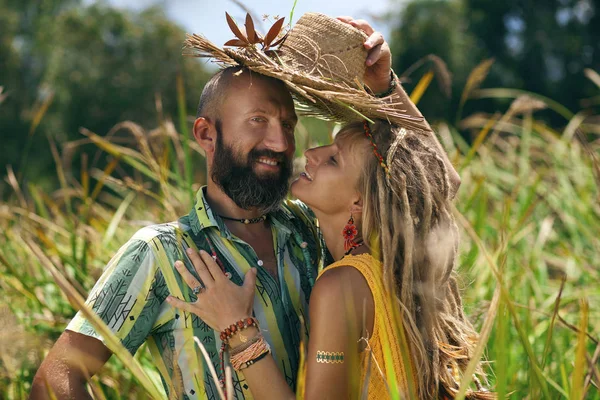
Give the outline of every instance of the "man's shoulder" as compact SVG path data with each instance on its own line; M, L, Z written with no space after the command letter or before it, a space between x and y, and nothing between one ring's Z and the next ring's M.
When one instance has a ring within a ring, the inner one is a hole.
M139 241L147 243L150 243L155 240L162 240L164 239L168 240L177 238L178 232L182 232L186 229L178 222L174 221L165 223L148 225L140 229L131 237L131 241Z
M182 235L185 234L186 227L176 222L167 222L169 223L154 224L143 227L133 234L127 242L122 245L112 258L109 264L117 264L126 266L129 269L139 268L145 262L149 263L148 268L156 260L158 255L165 254L167 258L171 258L180 253L180 244Z
M143 250L151 252L155 254L165 253L171 256L178 255L181 250L182 241L185 241L184 237L189 235L190 227L180 221L171 222L149 225L142 228L132 235L129 241L121 248L126 250L136 249L139 251Z

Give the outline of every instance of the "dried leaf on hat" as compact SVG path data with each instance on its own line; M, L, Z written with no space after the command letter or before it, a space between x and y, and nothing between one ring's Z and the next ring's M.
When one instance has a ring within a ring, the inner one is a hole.
M269 48L271 44L278 36L282 29L285 18L281 18L275 22L269 30L263 41L263 48L265 49Z
M247 38L251 44L259 43L260 41L259 37L256 33L253 21L251 15L247 12L245 24Z
M226 19L229 26L232 31L237 38L241 41L249 45L250 43L248 39L241 31L237 25L234 19L226 12Z
M269 48L278 46L284 41L287 35L281 35L285 18L278 19L271 27L268 32L264 37L256 31L252 16L248 13L246 14L245 25L245 35L234 20L227 12L226 15L227 23L237 39L232 39L226 42L223 46L228 46L249 48L254 46L256 44L262 44L262 50L267 52Z

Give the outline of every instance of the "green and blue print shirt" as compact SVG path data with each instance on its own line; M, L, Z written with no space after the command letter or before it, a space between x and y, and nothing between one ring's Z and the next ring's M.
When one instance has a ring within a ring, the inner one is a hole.
M325 251L315 218L309 208L299 201L285 201L278 210L269 215L273 236L279 276L274 277L257 264L258 258L250 245L232 235L221 219L211 211L202 187L198 192L194 209L176 222L149 226L138 231L115 255L92 290L86 302L102 319L133 355L146 340L170 398L197 399L218 399L216 387L205 361L193 340L194 335L200 340L206 349L216 370L220 372L219 349L221 342L218 334L195 315L175 309L164 301L169 294L190 301L197 299L173 267L175 260L183 260L189 270L194 272L193 265L184 253L188 247L210 251L209 240L233 282L241 286L245 273L252 267L258 268L254 313L272 350L272 355L291 388L295 389L299 358L299 346L307 328L302 332L301 318L307 323L308 299L317 273L323 266ZM104 340L79 311L66 329ZM233 385L236 399L252 399L251 393L242 374L233 372Z

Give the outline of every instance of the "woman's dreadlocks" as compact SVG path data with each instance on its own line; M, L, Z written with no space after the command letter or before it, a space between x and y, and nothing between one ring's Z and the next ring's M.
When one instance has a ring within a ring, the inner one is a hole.
M400 128L379 120L372 127L372 136L388 167L389 174L382 168L378 159L372 155L366 157L366 165L359 180L358 189L363 196L362 237L369 240L372 253L377 254L383 265L386 286L399 306L399 327L404 330L411 358L416 371L417 390L419 398L453 398L459 389L460 376L469 362L478 338L476 331L465 316L454 269L458 248L459 233L450 209L451 186L446 165L438 153L423 142L424 132L409 131L399 136ZM362 123L353 123L344 127L335 140L349 140L356 143L366 142ZM494 399L493 394L481 388L480 380L487 380L484 371L478 366L474 380L479 388L466 394L469 399Z

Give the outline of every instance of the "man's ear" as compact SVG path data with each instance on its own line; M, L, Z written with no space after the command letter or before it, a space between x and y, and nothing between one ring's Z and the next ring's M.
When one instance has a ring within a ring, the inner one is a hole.
M216 140L216 131L213 123L207 118L203 117L200 117L195 120L193 127L193 134L196 141L205 152L206 154L210 154L214 153Z

